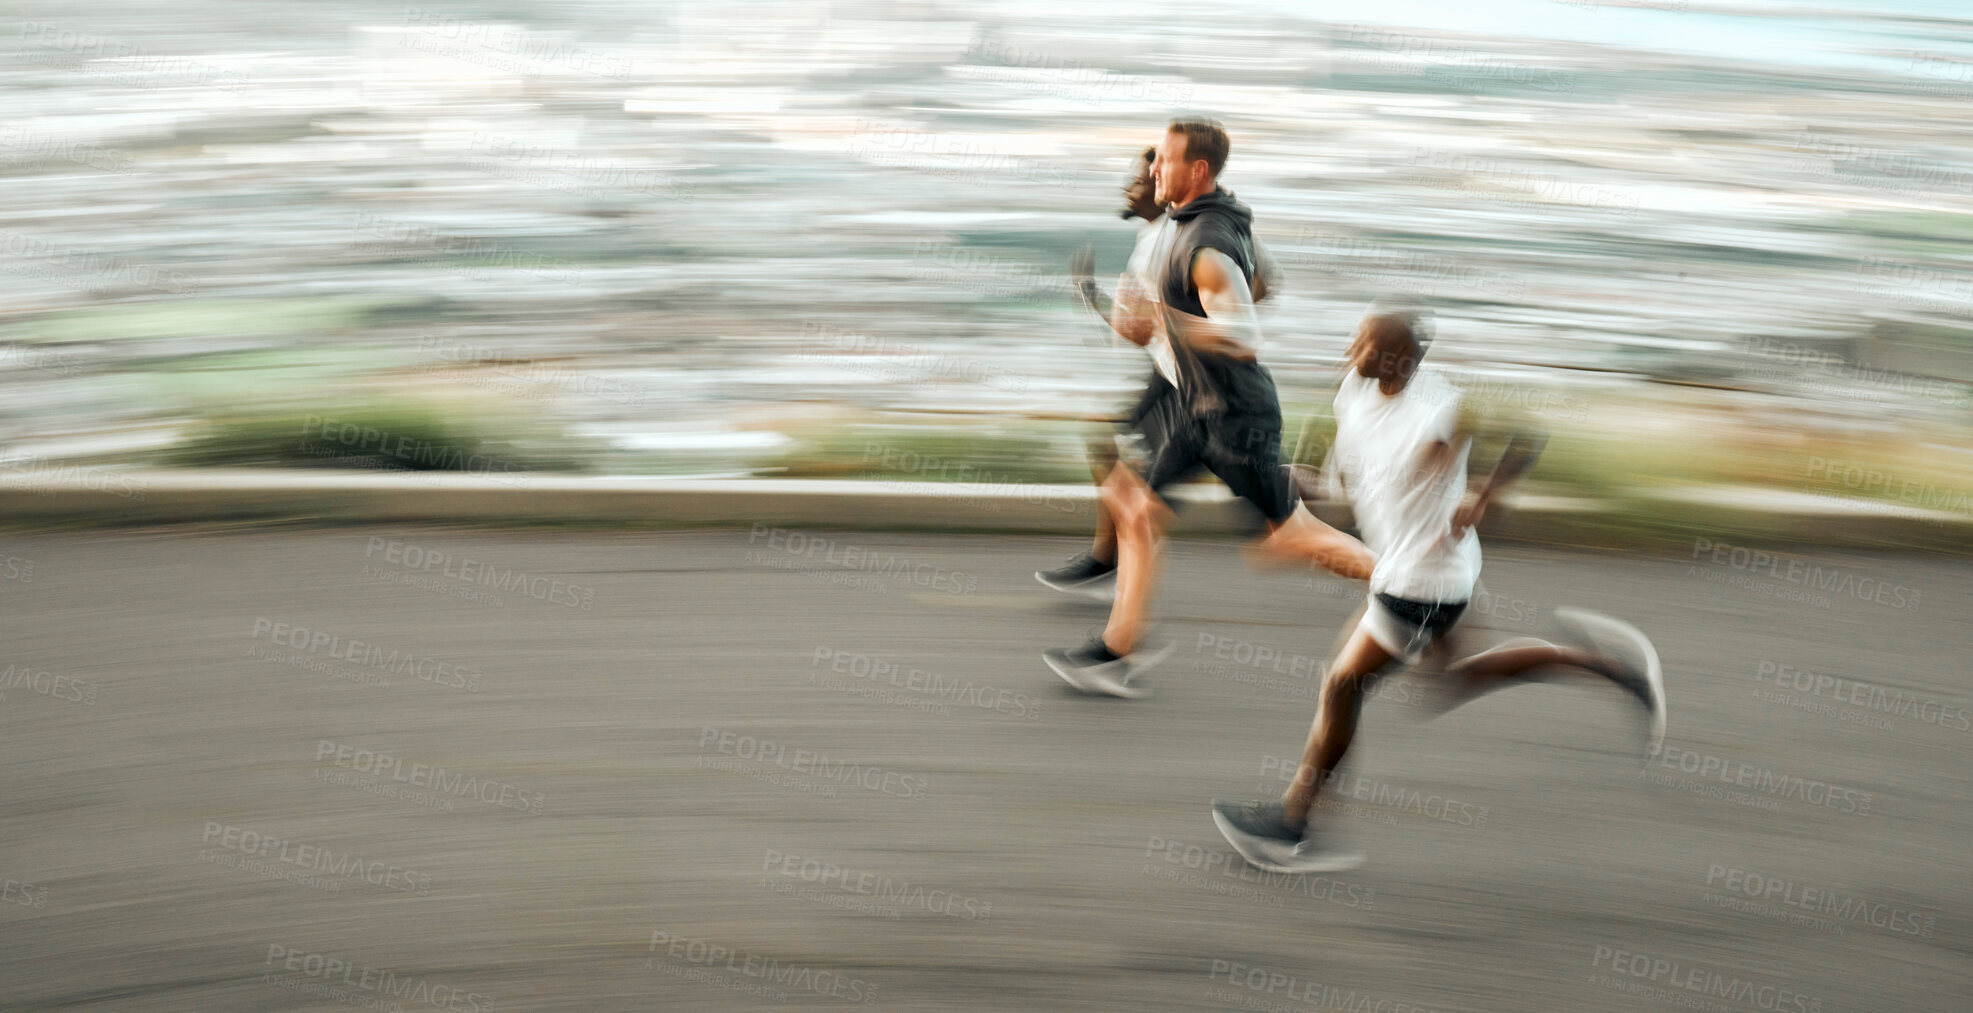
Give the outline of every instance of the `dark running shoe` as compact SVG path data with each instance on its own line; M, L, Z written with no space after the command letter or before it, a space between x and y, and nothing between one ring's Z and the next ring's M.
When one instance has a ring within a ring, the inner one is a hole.
M1363 865L1364 855L1330 846L1305 828L1291 827L1285 816L1285 808L1279 801L1243 802L1216 799L1212 804L1213 820L1227 840L1246 861L1266 871L1293 874L1340 871Z
M1054 649L1044 652L1043 661L1065 681L1079 691L1138 700L1148 695L1149 689L1130 680L1163 660L1176 646L1169 641L1154 648L1142 649L1130 655L1120 656L1110 651L1100 634L1083 646L1066 650Z
M1104 601L1110 600L1114 595L1116 563L1100 561L1087 551L1070 558L1063 566L1053 570L1035 572L1036 579L1046 586L1063 592L1091 597Z
M1584 610L1564 607L1555 609L1554 618L1596 653L1615 661L1620 669L1617 680L1622 687L1632 693L1646 709L1646 761L1656 758L1661 749L1666 729L1667 702L1660 660L1650 640L1632 624L1604 615Z

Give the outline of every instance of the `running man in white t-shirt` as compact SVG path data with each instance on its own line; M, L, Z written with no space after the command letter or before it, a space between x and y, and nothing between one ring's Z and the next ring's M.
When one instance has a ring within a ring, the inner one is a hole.
M1358 327L1334 404L1337 431L1328 476L1341 482L1351 502L1362 538L1377 557L1364 610L1324 675L1319 707L1295 778L1281 802L1213 802L1214 820L1239 853L1258 867L1281 872L1318 872L1353 867L1363 860L1310 833L1307 819L1323 785L1333 776L1353 738L1364 695L1378 676L1428 659L1446 681L1445 709L1543 669L1572 668L1609 679L1636 697L1646 710L1649 754L1657 752L1664 732L1664 689L1655 650L1636 628L1607 617L1566 608L1554 613L1583 643L1566 647L1529 637L1468 656L1453 629L1472 595L1482 563L1475 527L1498 492L1532 466L1541 440L1517 435L1484 486L1469 501L1465 479L1470 437L1460 426L1459 391L1433 369L1421 368L1420 318L1407 312L1372 312Z

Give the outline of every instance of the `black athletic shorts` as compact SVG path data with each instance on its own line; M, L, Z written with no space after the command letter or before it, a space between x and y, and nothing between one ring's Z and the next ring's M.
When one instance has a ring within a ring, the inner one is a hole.
M1252 503L1270 522L1279 523L1291 516L1298 500L1280 460L1282 425L1278 399L1270 376L1257 364L1243 364L1251 372L1243 377L1243 396L1232 400L1227 411L1203 415L1193 414L1177 390L1157 376L1134 412L1137 430L1145 437L1149 458L1142 477L1168 506L1174 506L1164 491L1204 467L1222 480L1234 494Z
M1442 636L1455 625L1466 607L1466 602L1451 603L1421 602L1398 598L1385 594L1376 594L1377 601L1393 614L1407 623L1422 630L1435 639Z
M1462 615L1467 603L1421 602L1379 593L1373 596L1359 627L1394 657L1406 664L1416 664L1431 645L1449 632Z
M1133 405L1127 412L1121 425L1133 431L1141 432L1146 419L1164 398L1175 393L1175 388L1154 368L1148 378L1146 386Z

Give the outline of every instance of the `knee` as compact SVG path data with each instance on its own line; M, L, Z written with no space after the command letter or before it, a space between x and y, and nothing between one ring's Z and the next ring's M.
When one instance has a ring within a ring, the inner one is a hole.
M1117 481L1105 485L1105 502L1118 529L1130 528L1135 531L1150 532L1153 512L1149 492L1143 488L1123 481Z
M1155 537L1156 533L1151 506L1145 496L1139 495L1125 498L1114 514L1114 522L1120 532L1128 532L1134 536L1147 539Z
M1114 474L1101 485L1099 497L1102 504L1115 523L1121 526L1132 511L1132 496L1129 489L1119 482Z

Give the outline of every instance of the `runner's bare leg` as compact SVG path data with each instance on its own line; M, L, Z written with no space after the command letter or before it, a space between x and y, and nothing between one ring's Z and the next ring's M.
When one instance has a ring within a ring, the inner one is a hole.
M1351 744L1364 697L1373 682L1397 661L1359 626L1364 609L1345 628L1351 631L1325 673L1317 714L1294 780L1282 799L1291 826L1299 826ZM1621 669L1613 660L1585 650L1546 644L1533 644L1467 655L1468 638L1453 630L1429 647L1417 670L1450 681L1448 710L1493 690L1523 682L1540 681L1574 672L1597 676L1621 683Z
M1345 577L1368 580L1374 568L1376 558L1359 540L1317 519L1304 504L1297 502L1294 513L1248 550L1249 562L1257 566L1304 565L1312 563Z
M1158 563L1159 543L1170 513L1149 486L1129 466L1114 467L1102 490L1113 519L1118 551L1117 590L1104 637L1108 649L1119 656L1130 653L1143 631Z
M1290 827L1303 826L1323 784L1341 762L1353 739L1365 694L1372 680L1396 660L1360 627L1361 611L1349 627L1351 631L1324 676L1317 712L1295 777L1283 798L1286 818Z

